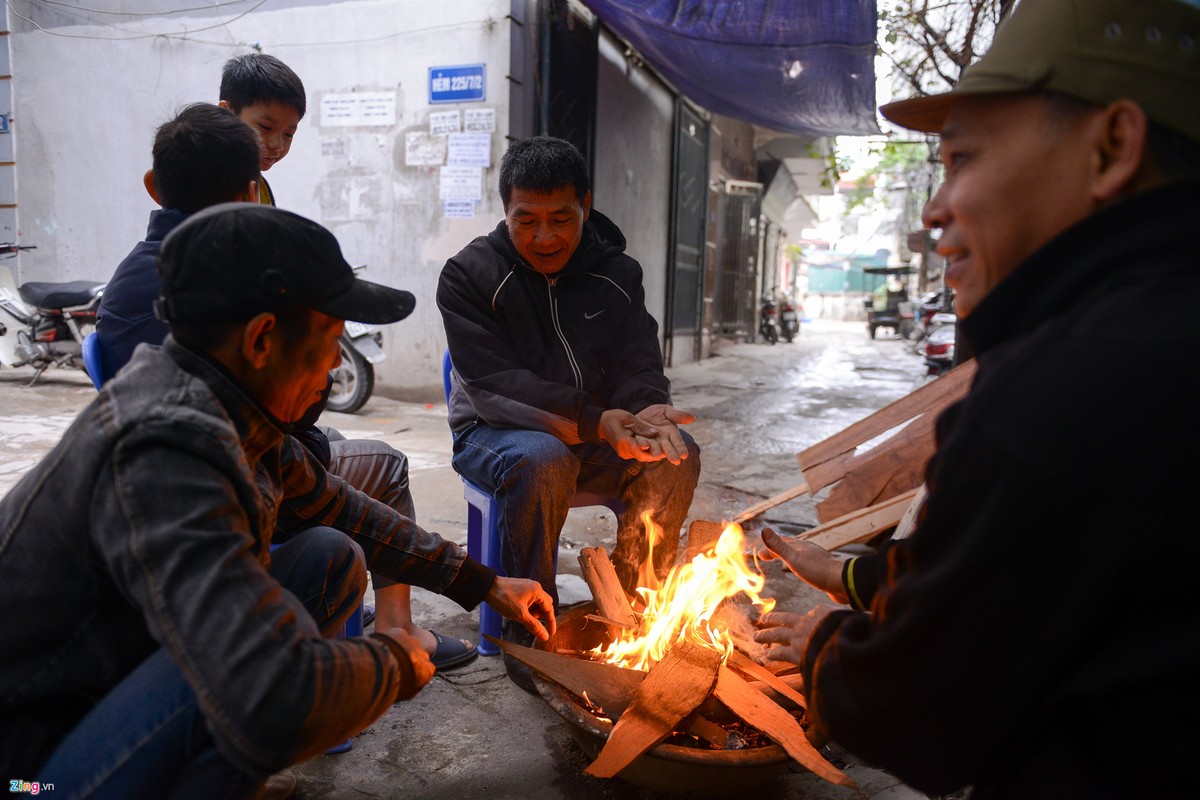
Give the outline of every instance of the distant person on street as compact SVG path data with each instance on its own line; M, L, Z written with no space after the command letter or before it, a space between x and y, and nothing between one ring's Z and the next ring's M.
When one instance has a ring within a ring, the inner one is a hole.
M167 236L159 253L163 292L156 305L172 331L162 347L138 347L133 359L79 416L58 445L0 501L0 604L6 655L0 662L0 766L7 775L35 777L75 796L254 798L267 775L326 751L366 727L398 700L413 697L432 678L434 667L420 643L400 627L346 640L332 638L355 608L365 587L366 569L443 594L468 610L485 600L544 640L555 630L551 598L532 580L497 577L461 549L330 474L287 431L319 398L340 356L338 341L345 319L387 325L412 312L412 294L357 279L331 233L303 217L260 204L231 203L196 212ZM272 552L277 520L309 524Z
M491 234L476 239L444 265L437 292L453 368L448 420L454 433L453 465L458 472L497 498L505 574L535 578L556 601L555 554L569 505L577 489L619 499L623 504L613 561L625 591L632 594L650 545L641 517L648 512L664 534L654 545L653 570L661 579L673 561L700 471L699 448L678 426L695 420L691 414L673 408L659 343L657 323L645 307L641 265L625 253L625 237L611 221L593 209L586 163L573 144L551 137L536 137L511 144L501 163L498 188L506 215ZM509 675L521 686L533 692L532 676L522 663L506 658ZM503 638L525 644L529 638L515 626L506 625Z
M769 614L758 639L774 644L773 655L802 665L809 715L832 740L926 792L941 795L972 785L971 798L1184 798L1198 795L1191 763L1200 747L1200 618L1193 579L1200 552L1194 496L1200 440L1200 332L1194 316L1200 286L1200 6L1180 1L1022 0L999 30L990 50L949 93L884 105L882 114L903 127L940 134L945 180L923 212L925 225L942 233L937 245L979 368L968 396L938 418L938 449L927 470L928 497L913 535L874 554L845 562L767 531L763 540L802 578L858 609Z

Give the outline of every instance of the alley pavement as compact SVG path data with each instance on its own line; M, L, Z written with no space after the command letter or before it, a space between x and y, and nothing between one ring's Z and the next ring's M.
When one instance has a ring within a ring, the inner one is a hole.
M924 370L907 341L868 338L864 324L818 321L804 325L794 344L737 344L704 361L669 369L675 405L698 415L689 429L701 447L702 471L690 517L719 521L803 481L795 454L914 389ZM300 800L332 798L405 798L598 800L616 798L652 800L677 796L582 774L590 760L572 738L565 721L539 696L527 694L506 678L501 658L482 656L466 666L440 674L413 700L399 703L353 740L353 748L344 754L320 757L295 768ZM351 438L378 438L407 453L418 523L465 546L466 509L460 480L450 467L450 439L439 375L431 375L428 399L402 402L375 395L358 415L326 414L321 421ZM96 392L82 371L52 370L30 387L31 370L0 369L0 494L6 493L54 444ZM859 783L857 791L825 783L798 766L745 796L762 800L861 800L914 800L925 796L832 745L824 753ZM579 548L615 545L615 520L605 508L572 509L559 543L560 599L564 605L590 598L576 562ZM478 641L477 616L437 595L415 588L412 601L417 622L444 634ZM792 577L777 561L764 564L768 595L776 596L782 609L800 611L830 600ZM804 495L745 524L750 543L766 523L783 533L799 533L817 522L812 502Z

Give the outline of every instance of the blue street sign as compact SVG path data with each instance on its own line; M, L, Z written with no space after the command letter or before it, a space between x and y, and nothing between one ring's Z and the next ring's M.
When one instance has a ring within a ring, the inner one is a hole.
M429 68L429 100L430 104L484 101L486 91L485 64L472 64Z

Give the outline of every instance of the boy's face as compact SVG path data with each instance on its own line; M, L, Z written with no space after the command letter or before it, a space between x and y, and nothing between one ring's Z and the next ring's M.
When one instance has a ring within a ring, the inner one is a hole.
M288 154L300 120L300 115L294 107L278 102L259 102L243 107L237 116L252 127L260 136L260 171L265 172ZM219 104L228 109L228 103L223 101Z

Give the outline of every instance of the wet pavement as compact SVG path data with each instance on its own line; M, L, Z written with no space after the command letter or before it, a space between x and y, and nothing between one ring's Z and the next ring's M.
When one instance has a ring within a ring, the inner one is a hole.
M894 339L869 340L864 324L817 321L805 325L794 344L735 344L714 358L668 370L676 405L699 416L689 430L701 446L703 467L691 517L715 520L732 518L743 508L802 482L795 454L912 390L925 370L906 342ZM350 752L316 759L294 769L299 781L298 798L542 798L655 800L674 796L582 774L590 760L571 737L565 722L538 696L529 695L507 680L500 658L482 657L462 668L440 674L414 700L399 703L356 738ZM350 438L379 438L407 453L418 522L448 538L465 544L466 509L460 482L450 466L450 440L440 388L424 402L400 402L376 396L356 416L327 413L322 420ZM32 371L0 369L0 495L45 454L95 392L82 371L50 371L34 387L25 387ZM832 746L825 753L859 783L858 791L829 785L798 767L747 794L759 800L790 800L794 798L906 800L925 797ZM606 509L573 509L560 541L560 597L564 604L589 598L575 558L580 547L614 545L615 521ZM417 588L412 596L417 621L446 635L477 639L477 616L438 596ZM767 589L787 610L803 610L828 600L772 563L766 565ZM751 541L764 523L793 534L816 524L812 502L803 495L746 524Z

